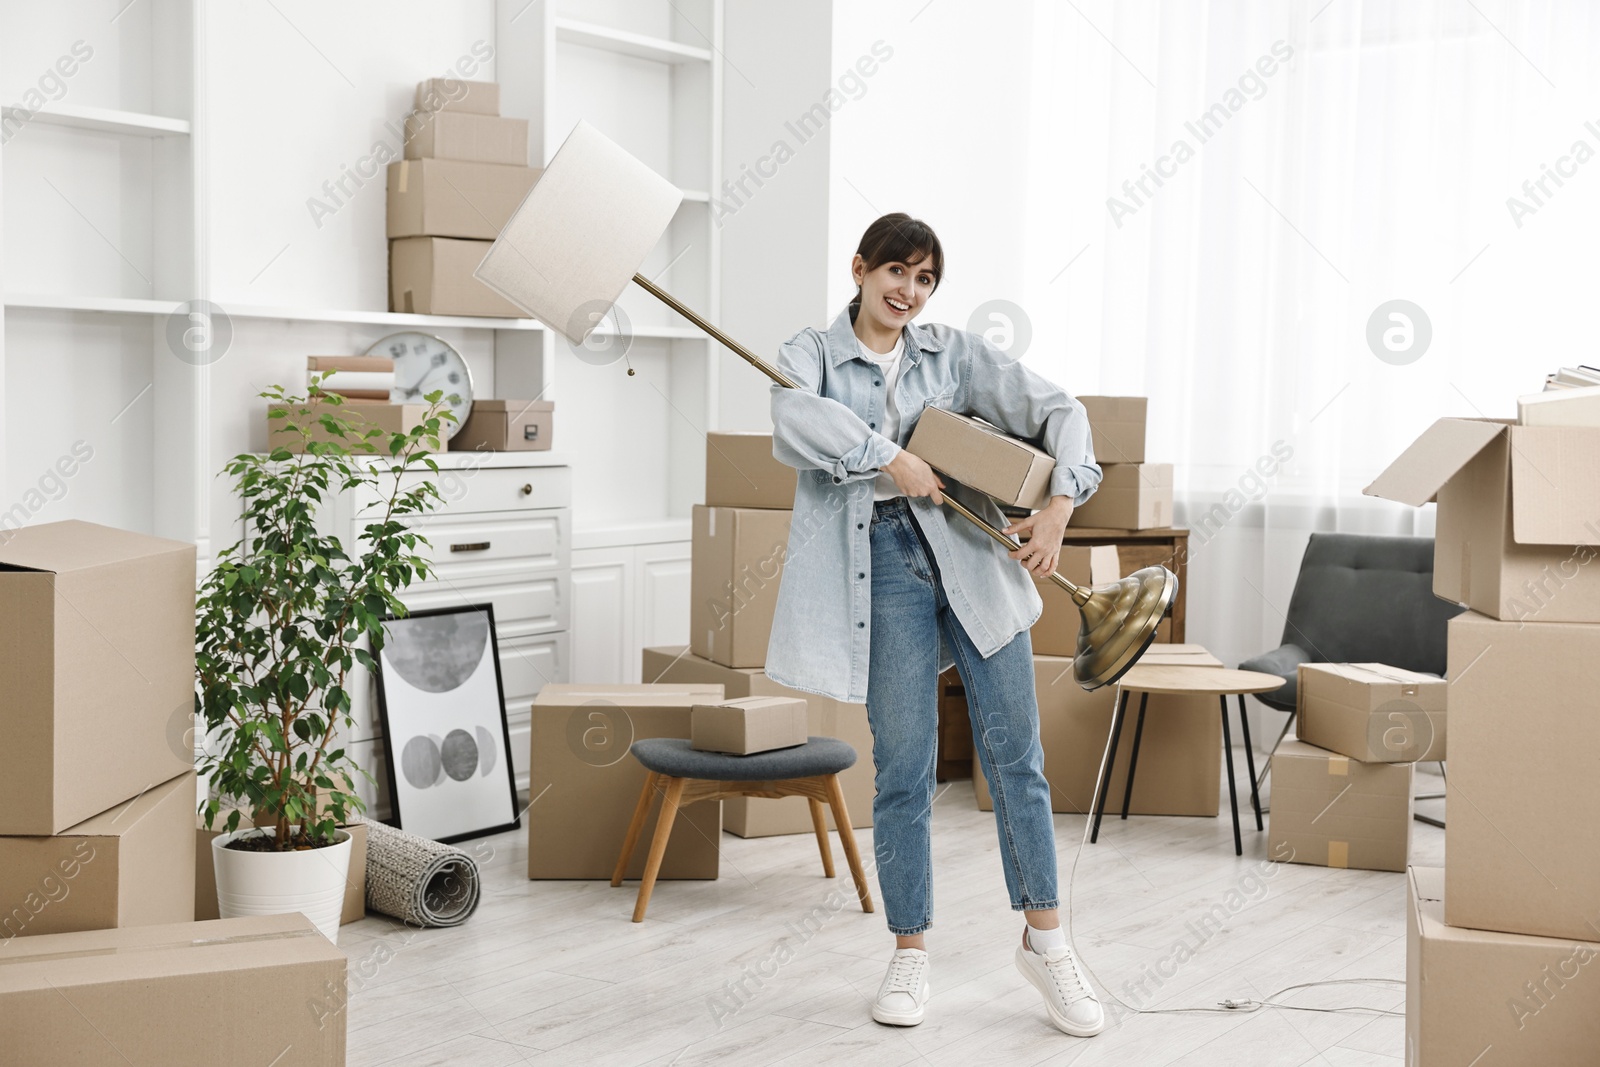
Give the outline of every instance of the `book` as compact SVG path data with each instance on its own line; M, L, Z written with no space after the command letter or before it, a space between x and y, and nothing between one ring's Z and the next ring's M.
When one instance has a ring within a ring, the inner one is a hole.
M1518 401L1518 424L1533 426L1600 426L1600 384L1581 387L1575 386L1562 387L1520 397Z
M347 393L352 390L367 392L380 390L386 395L394 386L394 372L335 370L320 381L320 388L325 392L336 392ZM308 369L308 375L315 377L324 372Z
M320 372L327 371L393 372L393 358L378 356L307 356L308 371Z

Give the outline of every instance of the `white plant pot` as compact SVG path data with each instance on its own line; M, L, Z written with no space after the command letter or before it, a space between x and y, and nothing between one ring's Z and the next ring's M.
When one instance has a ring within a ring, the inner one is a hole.
M263 852L228 849L227 844L234 839L273 831L249 828L216 836L212 845L219 914L222 918L302 912L331 942L337 943L352 847L350 833L338 829L336 844L320 848L283 852Z

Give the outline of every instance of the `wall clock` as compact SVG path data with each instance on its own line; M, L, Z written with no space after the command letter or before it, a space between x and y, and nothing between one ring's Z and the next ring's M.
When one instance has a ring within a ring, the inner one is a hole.
M392 357L394 364L394 382L390 397L392 403L426 403L424 396L438 389L445 394L445 406L457 417L454 423L446 421L440 431L445 439L453 438L470 415L473 399L473 385L470 370L465 360L455 348L438 337L416 331L404 331L383 338L369 348L367 355Z

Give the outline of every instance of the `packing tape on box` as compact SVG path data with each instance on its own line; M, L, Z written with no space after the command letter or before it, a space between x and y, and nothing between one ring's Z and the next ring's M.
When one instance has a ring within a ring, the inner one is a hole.
M0 956L0 965L50 962L70 959L112 956L124 956L135 953L216 946L222 946L316 936L323 936L317 928L312 928L220 937L175 939L140 945L115 946L24 955Z
M1350 761L1348 757L1340 755L1330 755L1328 759L1328 773L1332 776L1340 776L1347 777L1349 773L1349 767Z
M1327 866L1331 868L1348 868L1349 852L1349 843L1344 841L1330 841L1328 848L1328 861Z

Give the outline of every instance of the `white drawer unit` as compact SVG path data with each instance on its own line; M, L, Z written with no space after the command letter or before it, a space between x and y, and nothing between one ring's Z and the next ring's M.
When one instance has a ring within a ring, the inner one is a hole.
M432 564L431 576L402 590L399 597L412 612L487 603L493 609L512 756L519 788L527 788L531 702L546 681L569 681L571 608L571 471L560 453L443 453L434 457L441 471L409 471L400 477L404 489L432 477L443 499L430 514L401 518L429 540L414 551ZM375 681L359 667L350 682L353 726L338 739L379 784L360 790L381 818L387 811L382 735ZM338 533L347 551L354 555L361 529L376 518L377 497L351 490L333 497L324 511L325 527ZM382 474L382 485L392 487L392 478Z

